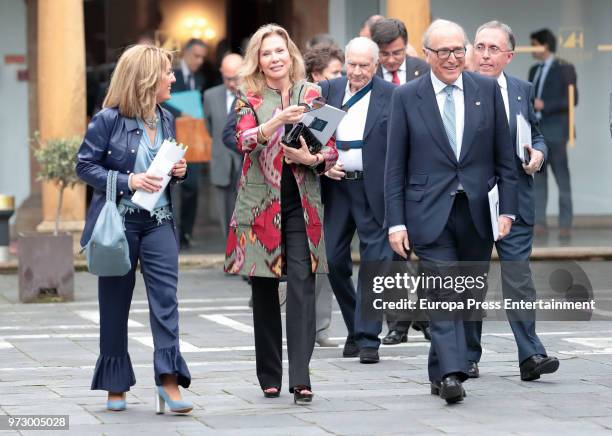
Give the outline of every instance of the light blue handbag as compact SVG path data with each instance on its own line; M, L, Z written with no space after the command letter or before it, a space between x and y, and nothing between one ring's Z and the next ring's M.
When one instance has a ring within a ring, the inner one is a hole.
M106 194L106 201L98 217L90 239L85 248L88 268L91 273L100 276L122 276L128 273L131 267L128 242L125 233L123 218L116 205L116 195L117 171L108 171Z

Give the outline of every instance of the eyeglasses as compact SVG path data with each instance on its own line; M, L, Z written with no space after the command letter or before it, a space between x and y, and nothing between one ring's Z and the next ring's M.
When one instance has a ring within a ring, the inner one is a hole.
M485 53L486 50L488 50L489 54L494 56L500 54L498 53L503 53L512 52L512 50L503 50L495 45L487 46L483 44L477 44L474 48L475 52L481 54Z
M460 59L465 57L466 52L466 48L464 47L452 49L443 48L438 50L428 47L424 47L428 50L435 53L439 59L444 60L449 58L451 53L453 53L456 59Z
M305 102L299 103L298 106L301 106L305 108L303 113L319 109L327 104L326 99L323 97L317 97L315 98L314 98L310 104L309 104Z

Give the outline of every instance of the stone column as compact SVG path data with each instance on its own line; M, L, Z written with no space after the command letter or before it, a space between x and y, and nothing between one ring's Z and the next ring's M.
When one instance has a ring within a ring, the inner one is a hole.
M39 129L42 140L53 137L62 137L85 134L86 121L85 46L83 4L83 0L38 0L37 9L38 14L37 21L37 72L38 116ZM79 185L73 189L65 190L61 217L63 230L76 232L81 231L84 223L86 198L84 185ZM53 184L42 184L42 200L43 222L36 228L40 231L50 231L53 227L58 198L58 190Z

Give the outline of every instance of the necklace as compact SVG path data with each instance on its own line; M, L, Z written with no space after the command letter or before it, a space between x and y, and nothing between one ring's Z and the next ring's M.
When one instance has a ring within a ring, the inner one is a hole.
M143 121L146 126L147 127L152 130L154 130L156 127L158 122L158 118L159 117L155 116L152 118L148 119L144 118Z

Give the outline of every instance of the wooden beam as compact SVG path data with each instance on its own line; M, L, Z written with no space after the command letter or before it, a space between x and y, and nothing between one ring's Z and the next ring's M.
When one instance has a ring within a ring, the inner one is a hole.
M420 57L424 57L422 49L422 36L429 25L431 21L430 0L387 0L387 18L396 18L404 22L407 28L409 37L409 43L415 48L417 53Z

